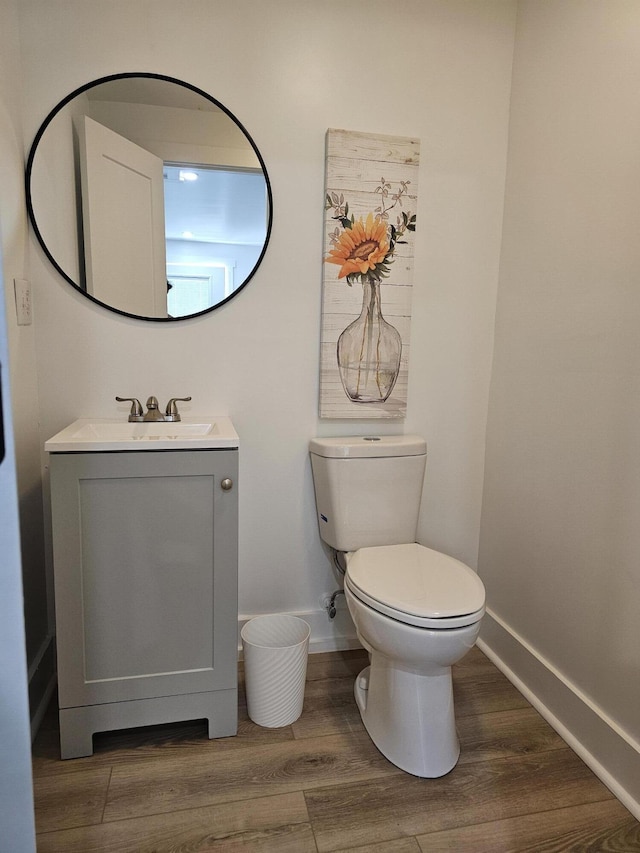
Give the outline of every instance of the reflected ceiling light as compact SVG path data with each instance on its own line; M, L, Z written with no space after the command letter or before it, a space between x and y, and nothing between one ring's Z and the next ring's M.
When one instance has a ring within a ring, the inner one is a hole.
M193 237L194 236L192 232L188 231L183 231L182 233L182 237L186 239L192 239Z
M179 175L179 181L194 181L198 180L198 174L193 171L180 170Z

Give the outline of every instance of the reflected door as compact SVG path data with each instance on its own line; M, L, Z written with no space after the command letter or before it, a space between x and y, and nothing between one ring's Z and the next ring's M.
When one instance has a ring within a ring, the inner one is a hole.
M102 302L135 315L161 317L167 315L167 288L165 258L163 163L161 159L97 122L85 116L78 128L80 156L86 279L87 292Z

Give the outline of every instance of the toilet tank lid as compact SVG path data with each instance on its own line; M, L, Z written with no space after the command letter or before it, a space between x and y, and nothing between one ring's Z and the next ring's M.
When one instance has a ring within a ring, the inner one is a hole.
M309 447L310 452L319 456L331 458L360 458L383 457L413 456L426 454L426 440L416 435L366 435L364 436L331 437L311 439Z

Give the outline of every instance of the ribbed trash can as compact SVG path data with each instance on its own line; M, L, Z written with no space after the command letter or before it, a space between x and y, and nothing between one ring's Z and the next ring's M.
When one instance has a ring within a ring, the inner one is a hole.
M295 722L302 713L305 686L310 628L303 619L283 614L275 614L251 618L243 627L241 633L244 659L245 685L249 718L260 726L274 728L285 726Z

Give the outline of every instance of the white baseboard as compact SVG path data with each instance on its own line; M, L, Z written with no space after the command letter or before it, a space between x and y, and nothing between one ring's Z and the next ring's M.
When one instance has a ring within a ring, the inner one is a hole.
M496 614L488 609L484 618L478 645L481 649L635 817L640 820L640 744L602 709L594 703Z
M287 613L287 615L295 616L304 620L309 624L311 631L309 649L310 654L325 652L340 651L362 647L357 638L354 626L342 597L336 602L337 610L335 618L331 621L326 610L320 609L309 611ZM240 632L245 624L253 617L269 614L254 614L250 615L240 615L238 622L238 647L241 654L242 647Z

